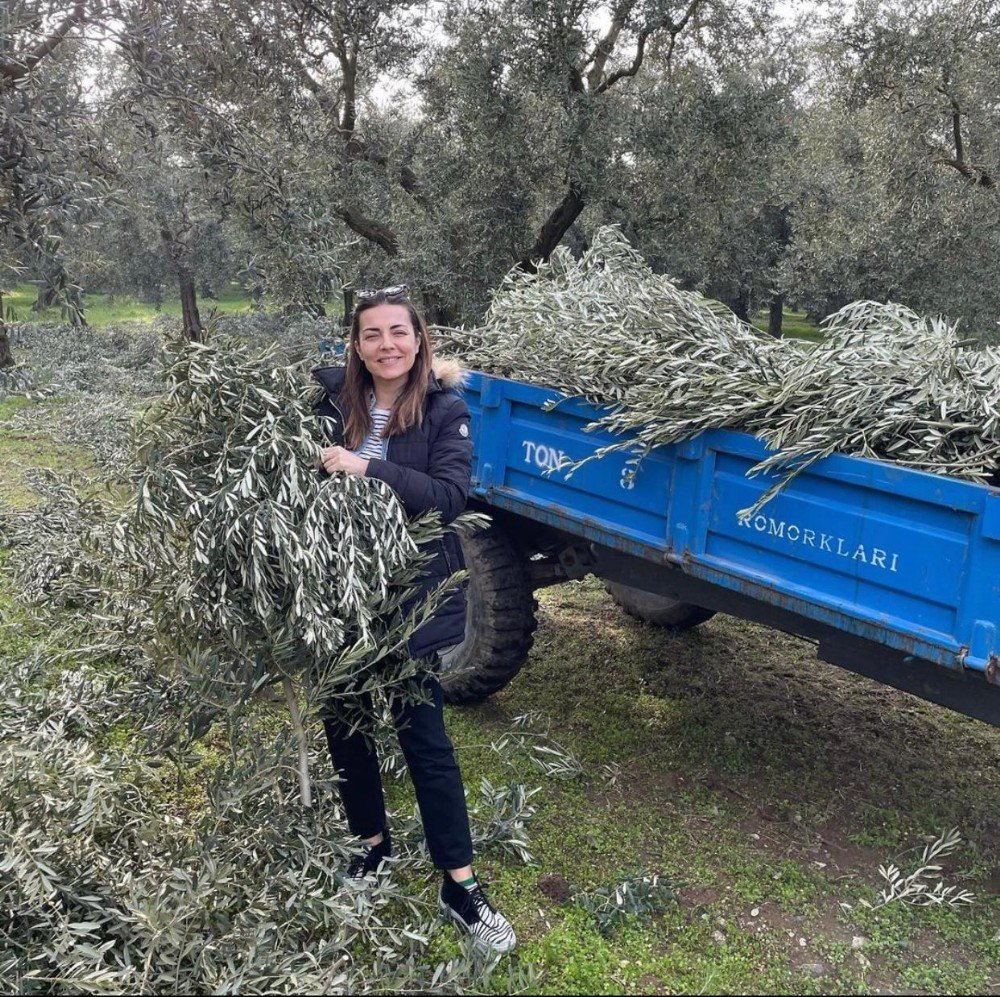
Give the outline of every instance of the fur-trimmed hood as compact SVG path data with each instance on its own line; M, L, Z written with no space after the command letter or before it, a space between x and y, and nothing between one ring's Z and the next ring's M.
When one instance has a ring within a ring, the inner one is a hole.
M466 386L469 374L468 370L462 366L458 360L451 358L435 356L432 366L432 372L439 382L442 388L461 390Z

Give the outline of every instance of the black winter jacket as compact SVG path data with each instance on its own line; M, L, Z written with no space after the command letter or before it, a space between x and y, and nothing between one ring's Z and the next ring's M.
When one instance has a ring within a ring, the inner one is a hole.
M471 480L472 445L469 428L470 414L467 405L455 389L461 382L461 371L456 363L436 360L427 391L422 423L388 439L387 459L369 459L367 476L382 479L394 489L410 516L437 508L445 525L453 521L465 508ZM461 642L465 636L466 598L462 589L441 604L434 615L411 636L408 645L409 654L416 659ZM339 366L314 369L313 374L326 391L314 408L317 414L326 418L328 437L338 445L344 445L344 429L348 415L341 396L347 370ZM411 604L416 605L435 585L465 565L458 536L451 530L429 545L433 555Z

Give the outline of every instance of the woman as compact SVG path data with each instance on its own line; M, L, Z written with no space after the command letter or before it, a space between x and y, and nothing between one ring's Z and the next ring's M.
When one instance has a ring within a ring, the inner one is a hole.
M458 364L435 364L425 322L410 299L406 286L360 293L347 345L346 368L321 368L313 372L326 391L316 411L329 419L330 436L340 444L323 449L322 466L329 473L347 473L381 479L394 489L410 516L436 508L447 525L463 511L470 485L472 451L468 407L454 389L461 378ZM471 935L477 947L497 952L508 952L517 942L509 921L491 907L472 870L472 843L461 775L444 727L442 690L435 674L429 670L421 680L423 694L418 702L396 696L391 705L398 736L416 792L428 847L435 866L445 872L438 900L443 914ZM392 853L377 758L371 739L342 717L330 716L323 720L349 826L364 846L349 865L348 877L360 881ZM411 636L407 650L413 659L427 658L463 640L466 610L464 592L452 596ZM423 593L465 565L455 532L447 530L420 582ZM371 715L371 697L362 697L361 708Z

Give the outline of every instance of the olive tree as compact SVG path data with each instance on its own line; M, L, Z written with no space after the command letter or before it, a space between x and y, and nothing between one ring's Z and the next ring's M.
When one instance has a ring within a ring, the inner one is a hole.
M979 331L995 330L1000 253L995 237L1000 215L997 180L1000 163L997 93L1000 86L1000 11L995 4L971 0L946 3L923 0L917 3L859 4L856 11L836 10L825 23L817 49L815 99L803 121L801 151L813 178L799 205L794 223L795 279L813 310L823 313L857 297L893 298L921 311L943 311Z
M226 209L220 207L216 187L207 175L195 151L189 148L168 119L169 111L144 86L141 77L128 62L114 55L105 78L96 112L102 139L102 151L92 164L117 192L104 206L103 219L111 230L112 254L119 257L123 251L133 259L123 264L121 276L131 278L156 299L160 297L160 285L168 280L176 286L181 302L183 335L189 340L202 341L205 331L198 307L197 287L207 279L204 265L218 236Z
M675 52L670 62L652 56L644 79L637 86L632 112L627 118L613 183L600 203L605 218L618 223L654 268L727 303L742 318L748 321L763 303L771 304L771 333L780 334L783 267L790 241L789 222L799 174L793 150L804 55L780 26L730 18L725 27L725 41Z
M409 48L400 40L399 22L414 4L400 2L315 4L289 0L263 0L245 5L222 0L204 0L150 12L143 4L132 6L124 33L124 55L140 83L145 100L157 100L175 140L192 153L214 189L216 201L242 223L256 250L248 265L273 293L320 310L334 288L344 283L344 248L352 243L366 244L391 257L399 254L398 240L391 228L385 196L390 182L408 183L407 170L391 160L389 151L369 139L361 125L363 97L380 76L404 64Z
M61 242L67 227L73 224L80 204L96 195L83 166L90 141L87 130L87 116L75 57L83 27L101 14L106 5L100 0L70 3L57 0L16 0L0 10L0 231L16 256L8 261L62 304L71 323L84 322L79 288L73 282ZM13 364L3 313L2 291L0 287L0 367Z

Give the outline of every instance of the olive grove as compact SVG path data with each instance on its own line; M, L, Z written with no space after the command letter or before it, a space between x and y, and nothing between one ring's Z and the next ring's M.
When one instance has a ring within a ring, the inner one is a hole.
M0 464L0 776L0 989L15 992L402 992L539 989L531 960L495 964L439 936L417 816L403 788L386 691L418 696L406 639L465 577L458 571L423 601L415 585L442 524L432 514L410 519L389 487L367 478L319 475L315 458L329 441L310 371L361 287L410 283L448 351L467 364L613 405L599 427L624 432L633 471L651 449L714 426L755 432L775 451L753 470L777 473L764 503L815 460L838 450L995 485L1000 448L999 351L977 341L995 334L999 294L1000 6L994 0L836 1L790 14L773 0L15 0L0 13ZM576 781L585 767L528 711L460 746L479 767L468 793L477 855L527 862L534 777ZM369 890L344 879L350 838L315 720L362 690L376 693L371 719L387 776L397 854ZM587 890L563 882L556 932L540 908L530 928L559 962L588 910L600 928L663 910L674 884L623 864L632 840L613 854L618 885ZM659 739L675 728L704 764L732 748L747 765L766 757L731 733L691 721L671 689L641 726ZM181 299L180 321L163 314L145 326L87 324L88 302L99 295ZM593 810L633 778L601 747L598 779L563 799ZM700 900L679 951L701 931L715 972L736 934L713 941L716 918ZM61 307L64 322L27 322L4 308L4 296L27 281L37 309ZM787 307L825 321L818 345L781 337ZM204 300L235 285L257 314L208 317ZM582 819L555 846L604 861L598 834ZM585 698L618 681L604 650L572 716L587 724ZM534 596L518 565L496 569L531 605L518 653L534 640ZM791 888L787 853L739 902ZM624 764L643 691L613 732ZM720 809L683 832L700 851ZM711 989L713 975L670 979L671 990ZM671 808L712 787L669 784ZM727 666L743 646L739 637L705 654ZM534 872L508 896L533 907ZM631 817L646 801L623 796L619 813Z
M997 10L993 3L835 4L805 11L793 23L768 0L533 4L520 0L311 4L302 0L191 0L170 4L120 0L112 4L11 4L3 77L5 236L20 270L82 318L78 275L101 272L90 242L70 239L96 198L101 208L87 217L112 231L151 227L142 244L161 253L164 281L135 277L133 288L148 295L165 282L181 291L187 335L198 337L196 288L240 278L247 291L319 312L360 283L390 283L404 277L420 290L432 319L446 323L478 320L502 275L514 264L528 271L560 244L579 252L600 224L617 222L657 268L728 303L744 319L766 306L777 334L783 304L802 305L817 320L851 299L892 297L919 311L944 311L978 331L992 331L995 300ZM214 239L223 252L198 253L198 245Z

